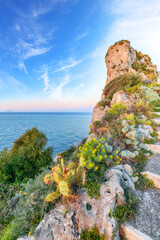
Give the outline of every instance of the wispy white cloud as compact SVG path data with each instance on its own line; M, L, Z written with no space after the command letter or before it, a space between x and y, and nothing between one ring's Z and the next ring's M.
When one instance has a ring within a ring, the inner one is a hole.
M27 74L28 73L25 65L23 61L20 61L18 65L19 69L22 70Z
M44 1L41 1L40 3L40 0L38 6L36 1L36 5L33 7L32 12L32 16L35 17L40 17L38 16L43 15L51 11L57 4L66 2L68 0L48 0Z
M76 66L82 61L78 60L80 61L77 61L72 58L71 58L67 60L71 63L67 64L66 64L59 68L52 72L55 73L67 70Z
M25 60L31 57L41 55L46 53L50 51L51 47L46 48L44 47L39 48L35 48L29 47L31 48L26 49L26 53L22 54L24 55L24 60Z
M80 83L79 85L74 88L74 92L75 91L84 87L86 85L84 83Z
M19 53L20 59L21 57L21 62L28 59L29 58L40 55L44 54L50 51L52 47L36 47L33 43L31 44L30 42L30 44L24 41L22 41L17 44L17 48Z
M75 37L75 41L79 41L84 38L89 34L89 32L86 32L79 34Z
M39 78L41 79L45 80L44 81L45 88L43 90L44 92L48 90L49 86L49 81L48 72L47 71Z
M63 89L70 81L70 75L66 74L59 85L55 87L50 86L50 87L47 93L49 97L49 98L53 99L57 101L62 101L63 99L67 99L66 96L66 95L67 94L63 93Z

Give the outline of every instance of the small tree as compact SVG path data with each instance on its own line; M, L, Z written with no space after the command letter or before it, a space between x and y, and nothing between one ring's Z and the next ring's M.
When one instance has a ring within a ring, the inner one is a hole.
M4 171L6 177L6 181L12 183L16 181L19 182L23 181L25 179L33 178L38 173L41 168L46 166L50 164L52 160L52 154L53 150L51 147L45 148L46 145L48 140L44 133L40 131L35 127L29 130L28 130L21 136L16 140L15 139L14 144L8 154L8 158L11 160L3 166L3 173Z

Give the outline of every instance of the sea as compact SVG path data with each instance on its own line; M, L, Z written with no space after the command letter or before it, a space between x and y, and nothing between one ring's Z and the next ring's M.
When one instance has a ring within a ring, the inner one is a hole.
M12 146L14 141L22 135L27 130L36 127L41 131L45 133L48 139L47 147L49 146L53 147L53 158L58 153L62 152L68 149L69 147L78 145L82 139L87 137L89 132L89 126L92 116L92 112L88 113L76 112L72 113L64 112L59 113L53 112L55 113L0 113L0 151L6 146L9 150Z

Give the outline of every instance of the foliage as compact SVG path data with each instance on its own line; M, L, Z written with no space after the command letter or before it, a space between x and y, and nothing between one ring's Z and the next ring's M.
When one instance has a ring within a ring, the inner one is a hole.
M140 52L138 52L137 55L137 60L132 64L132 68L138 72L140 73L143 72L149 79L154 80L157 78L157 74L156 70L157 66L152 64L150 57L148 55L144 55ZM143 59L145 61L140 61Z
M149 115L147 114L150 113L151 108L150 107L150 102L140 98L139 96L135 101L134 103L133 110L135 112L143 114L142 113L145 115Z
M143 83L139 83L138 85L133 86L126 89L125 91L130 95L134 93L140 93L140 87L142 84Z
M147 175L143 175L138 171L137 170L136 177L137 175L139 179L135 184L135 188L137 189L144 190L154 188L154 186L155 186L153 181L147 178Z
M22 182L24 179L26 182L29 178L33 178L36 174L37 175L41 168L46 166L50 164L52 160L52 148L48 147L49 148L45 148L45 147L47 143L47 139L44 133L40 132L37 128L32 128L31 130L27 130L25 134L24 134L19 138L15 141L13 146L9 152L6 152L6 149L1 152L0 159L1 163L3 160L4 164L1 169L1 181L7 183Z
M15 194L15 192L19 190L19 186L17 185L11 185L7 186L7 185L1 183L0 186L0 233L2 233L2 229L4 229L7 224L12 220L13 216L13 210L14 204L13 198Z
M147 149L141 148L139 152L139 155L135 158L135 162L134 163L136 168L140 168L138 169L143 170L147 162L148 158L148 157L152 155L152 151L151 151Z
M56 186L52 184L53 185L46 185L43 181L44 176L45 176L49 169L47 168L48 169L43 169L42 173L38 175L35 179L30 179L27 183L22 185L21 190L16 194L19 198L19 202L18 203L14 209L12 209L12 220L11 222L3 233L4 233L2 239L12 240L16 240L19 237L29 233L29 232L34 230L34 229L39 223L42 219L45 213L47 213L52 207L53 209L53 204L48 204L45 200L46 195L50 192L54 190L56 190Z
M149 153L144 143L142 143L146 140L150 139L154 139L153 138L150 133L154 131L150 125L151 123L152 122L147 119L143 117L144 118L140 118L138 117L133 113L129 113L125 112L124 114L121 114L116 120L113 116L112 122L111 120L107 123L109 123L109 131L111 135L111 139L114 144L116 144L121 147L121 151L120 154L123 159L132 159L137 158L140 153L141 152L145 152L144 153L149 155ZM118 112L116 117L119 115ZM116 112L115 110L115 116L117 111ZM111 111L112 113L112 109L111 107ZM108 119L110 119L109 116Z
M97 228L95 227L90 230L88 229L84 229L82 232L80 238L81 236L80 240L107 240L107 239L104 235L100 234Z
M113 94L121 90L125 91L127 88L132 87L139 84L142 80L140 76L139 75L126 73L126 74L121 75L118 77L114 79L107 85L105 87L103 91L103 92L107 99L112 99Z
M105 106L110 104L110 100L108 99L104 100L102 102L102 100L98 102L99 106L101 107L105 107Z
M160 100L160 98L157 92L150 88L146 86L140 86L140 88L142 95L145 99L150 101L151 102L157 102L155 101Z
M101 122L98 120L96 121L94 121L93 124L92 130L96 132L97 129L101 126Z
M132 149L132 152L128 150L124 150L121 152L121 156L123 157L130 158L130 157L133 158L137 157L139 155L139 151L142 149L146 149L146 147L143 143L145 139L145 135L143 131L141 131L141 128L137 128L133 122L133 118L132 121L132 125L130 121L131 120L126 120L127 118L128 114L125 119L122 120L122 132L124 135L123 142L127 145L132 146L131 151ZM133 116L134 118L134 115Z
M126 199L126 203L122 205L116 205L113 210L113 211L110 212L109 217L113 217L115 218L117 222L123 223L127 223L126 222L129 218L133 217L136 211L137 206L139 201L137 196L133 194L131 190L128 188L127 187L124 191L124 194Z
M93 138L92 139L83 145L83 147L81 147L80 146L78 155L79 157L79 165L83 167L85 174L85 186L89 196L94 198L94 196L99 197L99 194L100 184L103 180L104 182L104 174L107 169L111 166L115 164L119 164L122 160L119 156L119 150L121 149L116 149L114 150L112 146L108 144L107 140L105 138L101 138L97 139Z
M3 232L3 237L2 235L1 240L13 240L12 235L13 230L14 232L15 226L16 225L12 225L10 222L10 225L9 223Z
M125 113L125 112L127 109L125 105L124 105L120 102L121 103L114 104L107 112L104 118L104 120L108 121L112 121L113 119L117 119L121 114Z
M70 159L75 151L76 151L76 147L72 146L71 147L62 153L61 156L64 160L65 163L67 163Z
M151 105L152 106L156 107L160 107L160 99L159 98L155 100L152 100Z
M57 189L48 195L46 196L45 200L48 202L53 202L62 196L62 197L67 198L73 197L72 196L72 191L71 187L77 180L79 171L81 172L79 168L76 168L76 167L75 163L70 162L67 166L68 167L65 167L64 162L65 161L61 158L60 164L59 164L53 168L52 167L52 172L51 174L47 174L44 178L44 182L47 184L53 183L56 184Z

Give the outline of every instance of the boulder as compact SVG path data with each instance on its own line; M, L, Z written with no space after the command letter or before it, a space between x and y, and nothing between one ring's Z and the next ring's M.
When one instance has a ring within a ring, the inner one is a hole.
M115 93L112 98L111 104L111 108L114 104L120 103L120 102L126 106L126 107L130 109L132 104L130 100L127 96L125 92L119 91L120 92Z
M78 239L79 234L77 232L75 225L74 216L74 212L72 211L70 211L65 214L66 210L65 206L63 205L61 205L57 207L49 214L47 214L38 226L35 231L34 240L73 240Z

